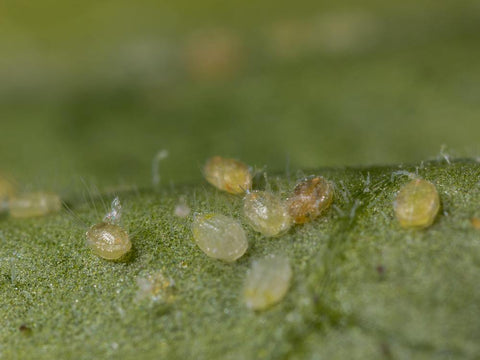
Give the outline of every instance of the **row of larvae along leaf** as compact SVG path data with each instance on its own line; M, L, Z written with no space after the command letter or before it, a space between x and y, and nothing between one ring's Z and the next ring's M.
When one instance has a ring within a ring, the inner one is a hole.
M252 190L252 176L248 166L237 160L216 156L209 159L204 167L204 176L209 183L219 189L237 195L243 195L243 214L246 221L253 229L267 237L277 237L287 232L293 224L304 224L321 216L330 206L334 199L334 184L322 177L317 176L304 179L297 183L289 197L285 201L272 192L256 190ZM246 251L248 247L247 236L239 221L221 214L208 213L195 216L192 228L194 241L207 256L229 262L239 259ZM288 259L273 255L262 260L254 261L245 281L243 294L246 305L254 310L263 310L280 301L287 294L292 274ZM440 199L435 186L424 179L413 179L400 190L394 202L395 216L403 228L426 228L432 224L440 208Z
M243 211L246 222L255 230L268 237L278 237L288 231L293 224L303 224L321 216L330 206L334 197L334 187L332 183L320 176L312 177L302 180L296 185L288 198L284 200L272 192L256 190L252 190L252 176L249 168L241 162L216 156L208 160L204 168L205 179L218 189L234 194L243 195ZM194 241L207 256L228 262L232 262L244 255L248 247L247 236L240 222L233 218L220 214L209 213L195 216L192 226ZM285 296L290 285L292 273L288 258L271 255L266 258L254 261L246 278L243 292L245 304L255 310L265 309L278 302ZM425 228L432 224L439 210L440 202L438 193L434 185L422 179L414 179L401 189L394 203L395 212L400 225L406 228ZM119 199L115 198L112 203L111 211L106 214L102 221L90 227L86 233L87 244L94 254L107 260L118 260L130 251L132 246L129 235L120 225L121 207ZM7 209L12 217L21 218L42 216L59 211L62 207L61 199L57 194L45 192L34 192L17 194L12 183L0 177L0 202L3 209Z

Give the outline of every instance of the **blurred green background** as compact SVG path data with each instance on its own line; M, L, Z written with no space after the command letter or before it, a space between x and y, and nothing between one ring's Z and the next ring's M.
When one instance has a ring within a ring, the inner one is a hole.
M162 163L163 182L194 182L201 178L200 168L206 157L217 154L239 158L252 165L278 171L333 166L415 162L438 156L443 144L454 156L479 156L480 107L480 3L476 1L328 1L220 1L45 1L5 0L0 3L0 168L26 186L48 186L60 191L69 187L74 176L94 177L102 184L149 184L152 158L159 149L167 149L171 156Z

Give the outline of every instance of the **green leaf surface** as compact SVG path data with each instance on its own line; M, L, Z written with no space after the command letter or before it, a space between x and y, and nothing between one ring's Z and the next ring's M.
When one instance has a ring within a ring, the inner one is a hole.
M480 232L471 225L471 218L480 215L480 165L474 161L465 160L453 162L429 162L420 166L320 169L304 172L324 176L336 183L335 205L317 221L293 228L281 238L266 238L247 228L249 248L245 256L231 264L207 258L193 242L190 229L192 218L177 218L172 211L182 195L194 213L218 212L241 219L242 198L219 192L205 183L161 188L118 192L124 206L123 225L132 234L133 250L124 261L110 262L94 256L85 244L86 227L100 220L106 211L103 201L113 198L107 192L93 202L74 197L67 201L72 211L35 219L2 219L0 231L0 359L99 358L146 359L218 359L289 358L340 359L475 358L480 352ZM250 262L269 254L282 254L290 259L293 271L292 285L285 298L278 304L263 312L249 311L242 302L241 289ZM400 186L408 181L407 170L436 184L442 201L441 212L431 228L421 231L401 229L393 216L393 201ZM175 282L173 301L137 300L137 278L158 272ZM296 178L278 174L269 178L267 185L257 180L256 188L268 187L285 197L295 184Z

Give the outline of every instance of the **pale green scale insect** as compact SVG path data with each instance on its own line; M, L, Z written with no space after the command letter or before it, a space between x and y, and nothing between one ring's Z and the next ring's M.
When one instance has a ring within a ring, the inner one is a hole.
M202 251L209 257L222 260L228 262L232 262L243 256L248 247L248 241L244 230L239 222L232 218L219 214L196 215L192 225L193 239Z
M24 218L44 216L61 210L62 204L60 197L56 194L47 192L33 192L29 193L26 193L11 197L8 202L8 208L11 216L15 218Z
M440 199L435 185L423 179L415 179L403 186L403 187L399 192L394 203L395 214L401 226L405 228L425 228L430 226L434 221L438 213L440 206Z
M263 259L259 260L253 261L252 265L247 274L243 288L243 299L246 306L251 309L256 310L263 310L279 302L286 294L290 286L292 272L288 258L281 256L270 255Z
M120 200L116 197L112 202L112 207L110 212L105 215L103 221L90 227L86 234L88 247L89 246L93 253L107 260L115 260L120 258L131 250L132 245L128 234L119 224L122 214Z
M272 193L264 191L251 191L245 196L243 210L245 218L251 227L265 236L279 236L288 230L292 224L292 219L289 214L288 207L284 201Z

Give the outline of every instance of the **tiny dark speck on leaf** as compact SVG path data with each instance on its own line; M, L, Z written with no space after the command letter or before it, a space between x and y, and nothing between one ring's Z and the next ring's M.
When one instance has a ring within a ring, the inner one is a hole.
M32 333L32 329L28 326L26 324L22 324L19 328L19 331L25 336L30 336Z
M385 275L386 270L384 266L382 265L378 265L376 268L376 270L379 276L383 279Z
M382 355L387 359L391 359L393 358L392 355L390 348L390 346L386 343L381 343L380 347L381 349Z

